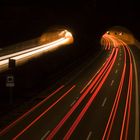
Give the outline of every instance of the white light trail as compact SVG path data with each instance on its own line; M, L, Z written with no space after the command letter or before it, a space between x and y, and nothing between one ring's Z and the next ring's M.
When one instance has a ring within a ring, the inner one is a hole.
M3 56L0 57L0 69L4 69L1 67L5 67L8 63L9 61L9 57L10 59L14 59L17 61L15 62L23 61L27 60L29 58L34 57L44 52L45 52L56 49L57 48L65 44L69 44L72 43L73 38L71 33L66 30L65 29L65 34L62 34L64 35L60 38L50 43L45 44L41 45L38 46L33 48L29 49L14 53Z

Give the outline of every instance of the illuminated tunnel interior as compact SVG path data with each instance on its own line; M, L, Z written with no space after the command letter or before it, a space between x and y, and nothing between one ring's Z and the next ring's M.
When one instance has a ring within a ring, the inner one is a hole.
M105 30L107 31L103 32L103 34L100 41L101 45L105 46L104 45L103 36L108 35L116 37L119 39L120 39L126 43L126 44L130 45L134 45L138 47L139 49L139 42L135 37L131 31L124 27L120 26L115 26L111 27Z

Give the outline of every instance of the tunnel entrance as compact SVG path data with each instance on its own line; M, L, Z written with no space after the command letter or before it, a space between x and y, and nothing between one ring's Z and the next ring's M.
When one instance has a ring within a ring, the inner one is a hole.
M109 28L108 28L103 35L106 34L114 36L118 38L119 39L120 39L129 45L136 45L137 41L138 42L135 38L131 31L130 32L127 28L120 26L114 26Z

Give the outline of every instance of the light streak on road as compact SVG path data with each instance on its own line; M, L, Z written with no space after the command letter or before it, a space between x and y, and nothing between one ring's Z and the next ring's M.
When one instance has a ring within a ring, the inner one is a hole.
M129 125L130 119L131 103L132 97L132 85L133 77L133 73L132 58L133 60L134 65L135 79L135 89L136 93L135 104L136 115L135 120L135 140L138 140L139 138L139 104L138 89L138 78L136 64L135 59L132 52L126 43L120 39L116 38L116 40L122 44L122 46L124 46L128 53L129 57L130 64L129 69L130 70L129 75L129 80L128 89L126 101L124 115L122 126L120 138L120 140L123 139L124 128L125 122L126 124L124 139L127 140L128 134Z
M78 73L80 78L77 80L75 76L72 77L70 84L65 84L65 86L61 86L58 90L50 95L33 109L35 114L36 114L30 122L26 122L27 120L25 119L26 125L22 117L21 122L25 124L20 130L16 130L14 134L12 132L8 135L12 135L13 140L29 138L30 140L32 134L42 128L41 133L37 134L40 139L44 139L48 140L55 139L61 139L68 140L74 137L79 137L79 134L85 130L85 135L84 133L80 135L80 139L83 136L88 139L92 138L94 135L95 139L107 140L112 139L117 135L118 139L123 140L121 139L127 140L129 133L131 121L134 120L129 118L133 116L131 114L132 106L132 93L135 87L136 93L136 97L139 98L138 91L138 80L136 77L138 75L136 71L136 65L131 51L128 45L121 40L116 34L116 36L109 32L105 34L101 40L103 46L106 54L106 58L104 59L103 64L99 66L95 74L87 78L89 80L82 79L80 74ZM139 102L136 98L135 109L136 107L135 122L135 140L139 140L139 124L137 125L139 122ZM24 53L20 55L15 56L11 57L16 60L24 59L44 51L46 46L42 46L39 51L38 49L34 50L34 54L32 51ZM70 32L63 31L58 35L63 37L64 33L66 38L62 37L60 41L55 42L56 47L60 43L61 44L65 39L66 43L72 36ZM61 117L51 124L49 121L51 116L54 116L55 111L59 111ZM88 122L94 122L98 124L93 128L92 124L89 124L89 126L83 127ZM50 98L53 99L49 105L44 103ZM39 106L43 108L40 112L34 110ZM85 80L84 86L77 82L81 80ZM66 106L66 108L59 104L62 100ZM96 110L97 114L94 116L87 118L85 118L92 115ZM100 138L95 138L97 137L95 132L97 132L97 135L100 130ZM121 49L123 53L122 53L121 57L121 63L119 60ZM136 86L133 83L134 79L133 73L135 73L135 82ZM109 90L105 90L112 85L114 87ZM13 127L9 127L5 132L9 131ZM91 106L93 111L91 114L90 110ZM116 126L116 122L119 122L119 126ZM103 119L102 113L104 113L105 118ZM102 124L100 123L100 119L102 119ZM99 98L102 102L98 102ZM62 90L59 94L58 92L62 89ZM98 127L99 124L102 128ZM28 132L29 136L26 136ZM52 43L50 46L55 44ZM16 126L17 121L14 125ZM100 110L98 112L96 109ZM84 129L87 127L87 130ZM42 107L41 105L45 105ZM75 133L78 131L79 133ZM115 78L118 77L118 79ZM43 124L46 123L46 125ZM33 129L36 128L36 130Z
M61 86L53 92L43 100L37 104L32 108L30 109L21 116L16 120L1 131L0 130L0 135L1 135L5 134L8 130L15 126L18 122L22 120L26 117L37 108L47 101L53 96L57 93L62 89L64 88L64 85Z
M93 94L95 89L99 86L97 85L101 85L100 84L105 75L108 71L109 67L110 67L112 62L110 62L108 66L107 68L106 66L106 68L98 80L95 85L91 90L90 93Z
M139 86L138 81L138 77L137 68L134 56L132 50L131 52L131 48L130 50L132 57L134 65L135 79L135 94L136 92L135 101L135 107L136 111L135 116L135 140L139 140L139 136L140 138L139 133L140 131L139 130L140 126L139 128L140 125L139 120L139 97L138 84Z
M106 139L108 140L110 135L113 124L116 114L119 103L120 98L123 85L125 76L126 68L126 51L124 50L125 53L124 58L124 65L122 74L120 82L117 93L115 99L111 112L106 126L102 139L103 140L105 140L105 137L108 137Z
M31 52L28 52L24 54L22 54L18 56L13 57L11 58L17 60L25 58L29 56L31 56L35 54L40 53L45 51L54 49L55 48L60 46L61 45L65 44L68 40L68 39L63 38L58 42L53 44L48 46L49 45L42 45L40 49L35 50Z
M129 70L130 68L129 77L129 81L127 95L125 107L124 116L122 126L120 138L120 140L123 139L124 127L126 121L126 127L125 136L125 140L127 140L128 132L129 123L130 117L130 110L131 106L132 94L132 72L133 74L132 67L132 60L130 52L127 45L124 44L125 47L128 52L129 56L130 64L129 68L130 66Z
M61 128L71 115L76 109L79 105L84 99L92 88L100 78L100 77L106 69L108 66L112 61L112 57L114 53L115 49L113 52L112 50L112 55L110 55L110 57L107 61L106 59L106 63L107 64L103 65L103 69L101 66L102 69L98 74L95 79L94 79L90 85L81 96L74 105L69 111L62 119L58 124L51 132L46 139L47 140L48 140L52 139L59 130Z
M65 93L57 100L52 104L43 112L35 119L28 125L25 127L27 128L25 128L13 138L12 139L12 140L16 140L25 132L32 126L42 117L50 110L59 102L67 95L77 86L75 85L74 85Z
M105 46L105 50L110 50L111 48L111 42L109 38L105 36L103 36L101 40L101 45L104 46Z
M114 46L116 44L117 48L118 47L122 46L124 49L125 58L124 61L124 67L123 72L121 77L121 81L116 96L112 109L111 113L109 117L108 122L105 129L102 139L103 140L104 140L106 136L106 139L108 140L110 135L113 124L116 114L116 113L119 103L121 92L123 85L124 78L125 76L124 72L126 68L125 69L127 63L126 62L126 51L127 51L129 58L130 63L129 66L129 79L127 93L126 101L125 106L123 117L122 125L121 130L120 136L120 140L124 139L127 140L128 136L128 132L130 120L130 113L131 109L132 95L133 74L132 57L134 60L134 56L133 58L132 55L128 46L125 42L120 39L117 38L111 35L106 35L105 33L104 38L106 38L107 37L114 42ZM135 139L138 140L139 138L139 126L137 124L139 121L138 115L137 116L135 120ZM138 110L138 105L136 105L136 110ZM136 70L136 65L135 67L135 72ZM139 80L136 80L136 84L137 82ZM139 114L139 110L138 113L135 114ZM138 85L134 86L137 87L137 86ZM137 98L136 101L137 103ZM136 77L135 79L137 79ZM138 91L137 89L136 91ZM119 91L119 95L118 93ZM138 99L138 96L137 97Z
M86 105L82 110L81 112L76 119L66 134L64 138L66 140L68 140L71 136L74 131L81 120L85 114L95 98L99 92L104 83L110 72L114 64L118 53L118 49L117 49L113 58L109 66L108 65L109 68L104 77L95 91L92 96L89 100Z
M114 52L113 51L115 50L113 50L108 60L104 62L104 63L101 67L91 79L84 87L80 92L81 95L86 89L93 81L95 78L101 76L101 72L102 74L101 69L102 71L105 70L105 67L111 59Z
M7 65L9 61L9 58L12 59L16 60L17 65L19 61L20 62L23 62L29 59L30 58L36 57L36 56L40 55L40 54L48 51L52 51L57 48L59 48L59 47L64 45L71 44L73 42L73 38L71 33L66 30L65 30L61 32L61 38L58 39L50 43L45 44L32 48L25 50L10 54L3 56L0 57L0 65L1 69L3 66L3 69L8 67L7 66Z

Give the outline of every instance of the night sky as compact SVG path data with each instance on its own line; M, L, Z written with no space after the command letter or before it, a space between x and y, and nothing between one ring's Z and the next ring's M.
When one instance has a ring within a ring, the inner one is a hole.
M0 47L2 47L34 38L38 37L50 28L50 27L62 25L72 29L72 31L76 33L78 38L88 40L90 35L91 41L96 35L101 34L106 30L106 28L117 25L124 26L131 30L139 39L140 35L140 31L139 27L140 23L139 19L140 19L139 9L136 2L135 4L133 1L121 1L117 0L107 1L96 0L76 1L37 1L27 1L23 0L19 1L3 0L0 5Z
M106 24L109 26L114 25L121 25L126 27L131 30L135 31L136 27L138 31L139 30L139 26L140 20L139 21L140 16L139 7L137 7L140 5L133 0L120 0L122 1L117 0L113 0L109 2L105 1L98 4L98 8L97 9L98 13L97 16L98 16L100 20L99 23Z

